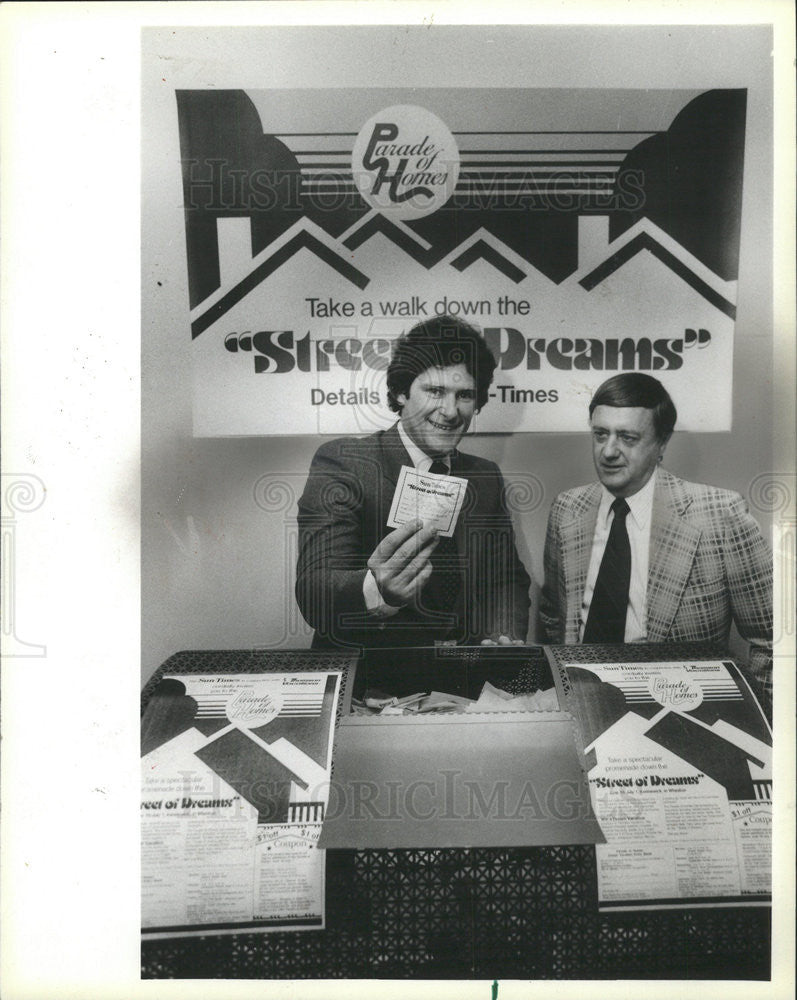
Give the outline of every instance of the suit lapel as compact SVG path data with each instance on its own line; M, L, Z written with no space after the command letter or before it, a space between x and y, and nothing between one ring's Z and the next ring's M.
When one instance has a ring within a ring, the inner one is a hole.
M391 530L386 526L401 466L411 464L395 425L387 430L373 435L372 439L375 443L364 458L360 455L360 462L362 466L363 486L367 506L373 511L373 538L368 540L374 545Z
M568 618L565 624L565 644L577 644L583 594L587 576L600 499L600 488L598 484L592 484L576 499L568 514L568 519L563 518L560 528L562 547L565 557L563 561L564 569L566 599L565 606L568 610Z
M663 470L659 470L653 499L647 596L647 639L653 642L667 639L691 571L694 558L702 532L685 521L684 515L692 501L678 479Z
M397 483L402 465L412 466L412 462L402 442L398 432L398 424L396 423L382 434L380 441L381 455L381 469L383 478L388 485L388 491L391 497Z

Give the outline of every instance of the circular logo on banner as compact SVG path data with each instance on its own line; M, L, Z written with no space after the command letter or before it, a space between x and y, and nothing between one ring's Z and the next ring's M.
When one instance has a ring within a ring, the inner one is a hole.
M459 153L455 140L447 127L438 117L422 107L407 105L398 105L387 108L370 118L360 130L353 147L352 166L355 183L364 200L373 208L394 219L416 219L428 215L442 207L453 193L459 174Z
M279 713L282 702L281 697L275 693L258 694L241 692L228 702L226 709L226 715L230 722L247 729L254 729L271 722Z
M671 673L658 675L651 678L649 682L649 691L654 700L665 707L687 711L697 708L703 702L703 692L699 685L680 670L676 670Z

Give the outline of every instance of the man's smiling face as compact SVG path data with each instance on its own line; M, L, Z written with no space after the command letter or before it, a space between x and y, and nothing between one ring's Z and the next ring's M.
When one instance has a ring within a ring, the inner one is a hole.
M431 457L440 457L450 454L456 447L469 426L476 409L476 383L463 363L444 367L431 367L416 377L410 386L408 395L400 394L396 398L402 406L401 419L404 429L415 444Z
M591 419L593 458L596 471L601 482L615 497L628 497L638 492L648 481L664 452L667 442L659 440L656 434L653 421L653 410L642 407L616 407L600 405L594 409Z

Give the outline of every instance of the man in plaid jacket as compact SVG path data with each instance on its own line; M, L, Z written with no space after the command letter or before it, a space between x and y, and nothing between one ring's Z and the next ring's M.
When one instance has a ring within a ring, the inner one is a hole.
M750 646L750 671L766 704L772 705L772 554L740 495L708 485L686 482L658 468L675 424L677 411L664 387L655 378L641 373L623 373L606 380L592 398L589 409L594 463L600 482L566 491L555 499L549 517L544 557L545 579L539 612L545 641L558 644L595 640L586 625L606 553L619 498L625 501L621 516L626 523L631 566L622 642L703 641L727 644L731 621Z

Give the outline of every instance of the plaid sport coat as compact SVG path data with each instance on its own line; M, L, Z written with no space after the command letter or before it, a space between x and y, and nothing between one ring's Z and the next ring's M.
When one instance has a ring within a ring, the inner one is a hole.
M659 468L654 494L650 535L650 551L647 593L647 638L648 642L681 641L727 642L732 620L743 638L750 644L750 669L767 697L771 697L772 671L772 553L740 494L707 485L686 482ZM552 505L548 523L544 559L545 578L540 605L540 618L545 642L577 644L582 602L601 494L599 482L560 493Z

